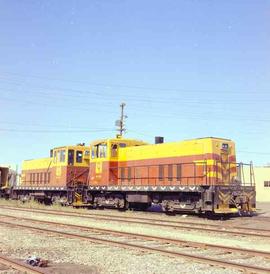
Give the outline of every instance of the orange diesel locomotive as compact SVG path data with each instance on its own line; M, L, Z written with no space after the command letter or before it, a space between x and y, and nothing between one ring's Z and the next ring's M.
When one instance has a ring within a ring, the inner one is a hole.
M102 140L92 143L91 150L89 185L91 192L91 201L96 206L127 207L135 207L146 208L152 204L160 204L165 211L190 211L199 212L232 213L240 210L255 211L255 191L253 179L250 175L250 180L245 182L240 177L240 171L243 166L236 163L235 146L233 141L226 139L209 137L177 142L165 143L159 136L153 146L140 141L121 138Z
M88 147L83 146L55 148L50 158L28 161L24 162L22 172L22 185L13 188L12 194L25 200L31 196L43 197L50 201L58 201L76 206L111 207L124 209L131 208L146 208L154 204L162 206L164 211L177 212L177 211L213 213L233 213L241 211L251 212L255 210L255 187L250 165L250 180L244 181L241 175L243 166L236 163L234 142L227 139L209 137L178 142L164 143L161 137L156 138L156 144L148 144L142 141L117 136L116 138L95 141Z

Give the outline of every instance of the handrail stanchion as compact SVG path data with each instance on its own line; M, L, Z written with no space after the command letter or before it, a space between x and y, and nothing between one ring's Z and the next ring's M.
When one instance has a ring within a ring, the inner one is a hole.
M230 165L230 161L229 163L229 184L231 184L231 178Z

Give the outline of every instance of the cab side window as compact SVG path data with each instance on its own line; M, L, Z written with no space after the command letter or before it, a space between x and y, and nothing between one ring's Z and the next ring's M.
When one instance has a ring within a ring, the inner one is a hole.
M61 150L60 153L60 162L65 162L65 157L66 159L65 154L66 156L66 151L65 150Z
M54 151L53 156L53 162L56 163L57 161L57 159L56 154L57 156L56 152L57 151Z
M111 149L111 157L117 157L118 155L118 148L117 144L112 144Z
M59 149L57 152L57 162L59 163L61 160L61 152Z
M94 159L97 157L97 146L93 146L91 152L91 158Z
M106 158L107 156L107 144L99 144L92 147L91 157L92 159L99 158Z
M78 163L82 163L83 156L83 152L81 151L76 151L76 162Z
M111 157L118 157L118 148L125 148L127 145L124 143L120 143L118 144L112 144L111 147Z
M99 147L98 152L99 150L99 154L98 157L101 158L106 158L107 154L107 145L105 144L100 144Z
M73 165L74 163L74 150L68 150L68 165Z
M85 158L89 159L90 153L90 151L89 150L85 150L84 152Z
M128 146L124 143L119 143L119 146L122 148L124 148Z

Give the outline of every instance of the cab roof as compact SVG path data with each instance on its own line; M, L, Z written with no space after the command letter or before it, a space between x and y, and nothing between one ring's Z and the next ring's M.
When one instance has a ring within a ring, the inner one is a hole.
M69 145L56 147L52 148L53 150L58 149L74 148L87 148L87 146L80 144L76 145Z
M193 140L206 139L215 139L220 140L233 141L230 139L219 137L214 137L210 136L208 137L204 137L196 138Z
M90 145L96 145L102 143L107 143L108 141L111 142L122 142L135 143L143 145L147 145L148 143L141 140L133 139L124 138L120 137L117 137L115 138L99 139L92 142L91 143Z

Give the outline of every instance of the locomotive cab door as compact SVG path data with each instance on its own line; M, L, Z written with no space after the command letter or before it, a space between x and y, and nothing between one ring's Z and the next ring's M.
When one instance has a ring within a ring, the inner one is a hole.
M109 178L110 184L117 184L118 182L118 175L119 171L118 162L119 144L120 143L115 142L111 142L110 145L110 154L109 171Z
M108 163L107 146L107 142L101 142L93 145L91 147L90 176L90 183L95 185L102 184L102 185L107 184L108 180L108 172L106 167L107 161Z

